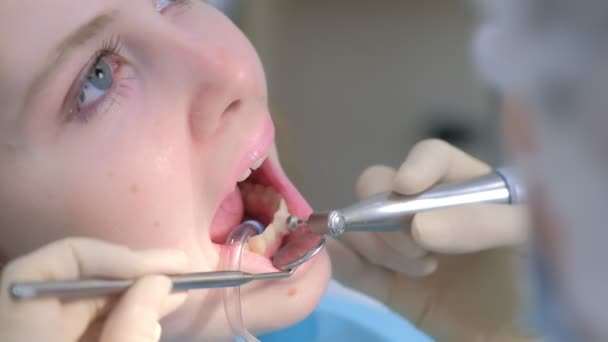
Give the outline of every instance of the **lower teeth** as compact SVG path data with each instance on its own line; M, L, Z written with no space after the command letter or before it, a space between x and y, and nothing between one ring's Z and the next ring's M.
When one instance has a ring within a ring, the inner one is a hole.
M289 230L286 223L289 213L285 202L282 198L279 204L279 208L274 214L273 220L266 228L263 233L252 237L248 239L247 244L248 249L260 255L265 255L266 252L269 246L276 244L277 240L288 234Z

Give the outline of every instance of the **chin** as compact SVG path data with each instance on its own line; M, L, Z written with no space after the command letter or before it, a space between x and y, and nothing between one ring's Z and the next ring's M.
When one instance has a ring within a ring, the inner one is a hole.
M304 319L314 311L325 292L331 276L331 265L327 251L322 251L313 258L301 266L290 278L272 281L251 283L241 287L241 308L244 325L250 333L257 335L286 328ZM202 290L189 292L187 303L178 310L163 320L163 341L187 342L202 341L234 341L234 335L229 325L223 302L221 290Z
M294 324L306 318L316 308L325 292L331 276L331 267L327 251L322 251L310 261L301 266L291 278L266 284L251 284L241 290L241 299L244 323L251 332L256 334L278 330Z

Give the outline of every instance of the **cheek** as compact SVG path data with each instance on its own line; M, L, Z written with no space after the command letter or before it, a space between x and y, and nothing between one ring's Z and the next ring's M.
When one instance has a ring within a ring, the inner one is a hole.
M279 281L263 288L259 288L259 292L249 292L247 287L242 295L242 301L244 319L253 332L265 332L278 330L294 324L306 318L316 308L327 288L331 275L331 265L328 254L324 251L312 260L313 264L305 270L304 274L300 274L295 278L285 281Z
M185 221L180 217L187 217L186 213L190 212L191 204L186 199L190 198L179 181L171 182L174 186L168 187L168 176L175 176L175 179L182 179L175 173L158 173L151 163L147 163L144 157L137 157L138 161L133 161L126 164L115 161L110 163L90 164L91 169L81 170L87 173L87 177L72 178L71 185L74 189L69 192L65 202L66 214L69 219L72 234L81 232L104 239L140 247L165 246L177 246Z
M534 224L534 234L536 247L546 260L554 264L550 265L552 269L556 269L560 266L558 263L561 258L560 251L561 242L557 233L560 223L559 216L555 210L549 207L548 202L544 197L540 186L530 186L530 207Z
M503 126L505 138L509 148L509 152L515 155L527 154L534 150L534 143L532 121L530 117L530 113L523 104L523 103L514 97L508 97L504 100L503 107Z
M60 184L53 190L64 198L64 216L69 221L67 235L83 234L137 247L180 247L192 238L196 208L196 196L193 192L190 154L184 133L175 127L180 126L176 120L158 121L154 117L177 117L160 113L146 112L148 119L125 120L113 130L112 139L101 135L96 139L89 138L76 149L72 148L64 162L71 166L65 173L59 174L53 183Z

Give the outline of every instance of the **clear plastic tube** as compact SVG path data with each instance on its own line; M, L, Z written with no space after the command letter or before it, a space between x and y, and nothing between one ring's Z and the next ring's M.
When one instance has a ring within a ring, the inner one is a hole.
M221 270L240 270L241 258L242 252L248 237L261 233L263 227L258 221L246 221L237 227L228 237L226 242L227 248L224 249L221 258ZM246 342L260 342L257 338L250 333L246 328L243 321L241 307L240 287L227 287L222 290L225 313L233 333L237 338Z

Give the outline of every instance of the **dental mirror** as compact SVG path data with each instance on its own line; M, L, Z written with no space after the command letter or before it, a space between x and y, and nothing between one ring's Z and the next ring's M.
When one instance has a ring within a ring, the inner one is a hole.
M312 233L307 232L297 237L290 241L276 252L272 259L272 264L280 270L288 270L299 266L309 260L322 250L325 244L325 237Z

